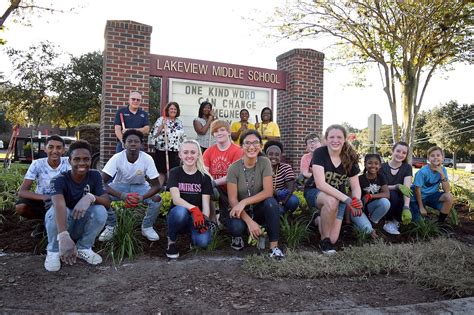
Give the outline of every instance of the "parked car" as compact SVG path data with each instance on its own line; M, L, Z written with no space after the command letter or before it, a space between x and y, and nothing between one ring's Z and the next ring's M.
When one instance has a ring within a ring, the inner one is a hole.
M427 160L425 158L421 158L413 157L412 160L412 166L416 168L420 168L427 164Z
M454 163L454 160L450 158L444 158L444 159L442 163L443 166L448 167L453 167Z

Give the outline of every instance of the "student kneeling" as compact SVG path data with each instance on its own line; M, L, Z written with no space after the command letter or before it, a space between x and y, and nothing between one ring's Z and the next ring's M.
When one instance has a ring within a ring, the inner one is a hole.
M90 264L96 265L102 262L101 256L94 252L92 248L95 239L104 226L107 216L106 208L110 207L110 201L102 182L102 178L99 172L95 170L89 170L91 163L91 149L88 142L80 140L70 145L69 152L69 162L72 170L55 177L51 182L52 188L51 192L53 205L46 214L45 223L48 239L47 254L44 266L47 271L58 271L61 266L60 260L71 265L75 263L77 256Z

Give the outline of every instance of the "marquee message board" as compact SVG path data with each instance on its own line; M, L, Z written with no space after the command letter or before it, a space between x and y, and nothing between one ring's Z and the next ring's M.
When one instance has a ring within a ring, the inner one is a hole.
M170 99L180 104L181 116L185 129L186 135L190 138L196 138L196 133L193 127L193 120L198 116L199 104L206 100L213 104L213 109L218 119L226 120L230 123L240 120L239 113L241 109L247 109L250 114L250 122L255 124L255 114L260 118L260 111L265 107L271 107L272 91L268 88L261 88L237 85L233 85L207 82L176 79L170 79L169 88L169 93Z

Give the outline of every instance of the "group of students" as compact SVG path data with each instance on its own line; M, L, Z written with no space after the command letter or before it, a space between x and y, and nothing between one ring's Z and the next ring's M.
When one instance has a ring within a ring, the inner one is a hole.
M249 128L248 113L243 112L239 128L235 132L227 122L212 118L199 121L202 133L210 133L215 143L205 148L203 143L180 136L173 138L168 136L177 125L179 106L170 102L166 108L167 115L155 124L152 134L155 139L167 137L164 152L176 143L178 165L170 169L166 184L172 198L172 205L167 217L167 257L175 259L179 257L176 241L179 234L190 234L193 246L207 247L211 239L211 230L217 226L217 217L213 197L219 204L219 220L232 236L231 247L240 251L244 246L243 236L247 233L256 240L266 232L269 242L269 257L280 259L285 257L279 246L280 214L295 211L299 205L298 199L293 193L295 189L295 175L290 165L282 162L283 148L278 136L262 134L261 130ZM95 240L104 241L113 238L116 227L116 218L110 200L124 200L127 207L135 208L141 201L148 206L142 224L141 233L150 241L160 240L154 226L161 204L160 162L143 151L144 135L140 127L126 129L121 127L118 138L124 150L117 152L106 164L101 172L90 169L91 156L90 145L84 141L76 141L69 147L68 158L63 157L64 141L58 136L48 137L45 148L47 158L37 160L32 163L20 188L16 211L26 217L44 219L48 240L45 268L49 271L59 271L62 262L72 265L78 257L93 265L101 263L103 258L92 250ZM317 226L321 235L320 247L324 254L333 254L345 214L357 228L375 236L372 226L385 217L384 231L398 235L398 222L416 221L426 214L425 204L440 211L440 222L449 214L453 199L449 191L446 169L442 166L443 152L438 146L428 151L429 164L418 172L412 185L412 168L406 161L409 146L401 141L393 146L392 160L384 164L377 154L366 155L364 172L359 176L358 155L347 141L346 129L339 125L332 125L326 131L323 140L313 133L306 137L307 152L301 159L301 174L306 177L304 195L310 207L321 209L311 217L311 225ZM211 114L212 107L205 103L200 108L204 117ZM267 114L262 112L262 125L271 121L271 111ZM35 193L30 191L34 179L38 182ZM415 197L410 199L409 186L413 187ZM138 98L139 94L132 91L130 98ZM441 182L443 192L437 189Z

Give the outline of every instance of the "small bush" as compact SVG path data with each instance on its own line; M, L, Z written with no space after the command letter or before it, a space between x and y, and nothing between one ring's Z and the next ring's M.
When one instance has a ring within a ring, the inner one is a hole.
M162 199L162 203L160 209L160 213L162 216L166 216L170 210L172 202L172 200L170 192L166 191L161 193L160 194L160 195Z
M143 252L143 244L140 237L141 213L143 209L134 209L126 208L124 201L112 201L112 207L116 213L117 221L114 237L105 244L109 257L112 258L114 264L120 265L125 257L132 259Z
M215 251L215 250L224 246L229 243L229 240L227 236L225 235L220 235L219 231L220 230L216 229L212 232L211 236L211 240L207 248L205 248L209 251Z
M285 243L286 243L289 248L297 248L302 242L308 238L308 232L306 229L306 220L303 218L291 219L288 213L284 215L284 216L280 218L280 228L281 234Z
M299 201L299 206L297 210L295 211L295 215L298 215L305 212L308 212L308 207L305 197L304 199L304 195L303 191L295 191L294 194L298 199Z
M441 235L442 231L443 231L440 226L438 222L426 218L416 222L412 223L408 229L408 234L418 240L424 240Z
M23 181L24 175L24 169L17 167L13 167L9 169L0 169L0 212L9 209L13 209L18 197L18 190L21 185ZM0 213L0 224L3 216Z

